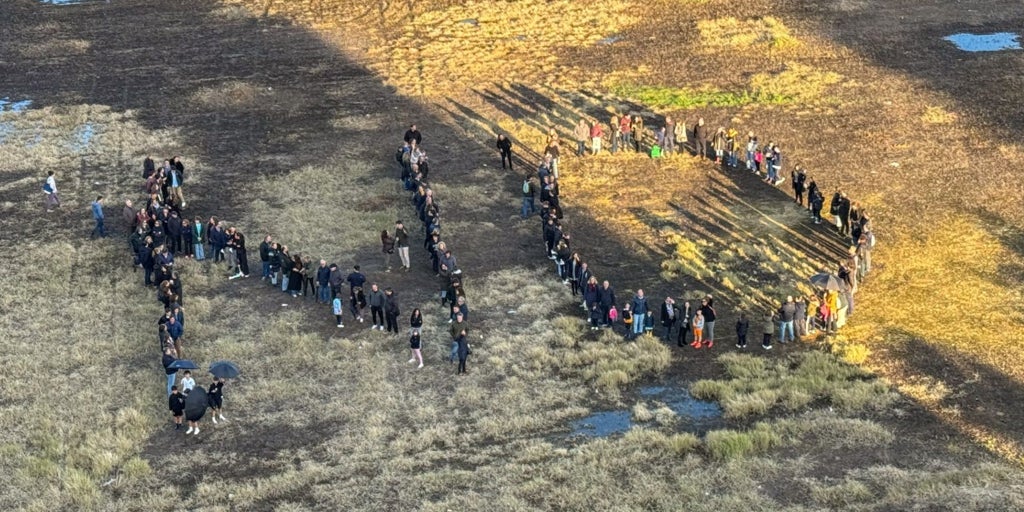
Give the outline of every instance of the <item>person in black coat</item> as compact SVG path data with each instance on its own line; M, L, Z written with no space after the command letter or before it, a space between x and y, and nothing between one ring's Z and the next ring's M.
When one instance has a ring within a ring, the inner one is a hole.
M668 343L674 326L678 323L679 317L679 309L675 304L675 300L667 296L661 307L660 316L660 320L664 329L664 340Z
M153 273L155 266L155 259L153 253L153 242L150 237L146 237L144 243L139 249L137 255L137 260L139 264L144 270L144 282L145 286L150 286L154 284L152 278Z
M611 323L610 322L609 313L612 307L616 304L616 300L614 288L610 286L609 281L605 280L602 284L598 291L598 301L602 315L601 318L601 323L603 327L610 327Z
M301 260L301 255L297 254L291 257L291 264L287 290L292 297L297 297L302 289L304 278L304 270L303 263Z
M690 333L691 322L694 312L689 301L685 301L683 306L679 310L679 318L677 322L679 326L677 338L677 345L682 348L686 343L686 336L689 331Z
M468 357L471 353L466 331L462 330L456 339L457 349L457 353L459 361L457 373L460 374L466 374L466 362Z
M386 330L396 335L399 333L397 320L400 315L400 310L397 296L391 288L387 288L384 293L385 295L385 302L384 309L386 325Z
M505 162L508 161L508 166L509 170L513 170L512 161L512 143L510 139L503 134L499 134L497 140L496 146L499 151L501 156L502 165L503 171L505 168Z
M173 417L175 430L179 430L182 424L182 420L184 416L185 402L185 397L179 391L178 386L174 385L171 389L171 393L168 398L168 405Z
M416 124L412 124L409 129L405 132L404 137L404 141L411 144L414 140L417 146L421 145L422 139L421 133L418 129Z

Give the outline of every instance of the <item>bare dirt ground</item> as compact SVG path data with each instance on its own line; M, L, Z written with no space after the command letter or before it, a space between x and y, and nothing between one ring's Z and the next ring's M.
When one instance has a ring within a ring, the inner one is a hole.
M405 309L432 302L437 285L414 247L418 271L396 276L380 273L376 231L412 211L398 190L392 156L403 127L414 120L425 134L444 211L446 236L482 296L483 368L461 386L441 372L409 376L396 343L365 334L339 336L321 309L284 299L253 281L225 284L219 270L187 269L199 356L244 356L253 370L236 387L239 426L184 444L164 431L155 388L126 405L101 399L102 415L139 409L140 457L152 470L97 491L100 481L71 486L75 437L57 433L60 471L19 455L24 445L4 439L11 466L2 480L19 507L44 509L51 498L63 508L153 509L584 509L587 503L659 510L697 503L717 486L683 478L701 462L658 455L659 449L627 438L572 450L542 442L592 406L633 401L633 395L597 393L561 360L546 363L527 337L510 346L494 339L532 328L504 313L511 307L540 312L539 321L575 312L540 255L539 225L517 219L518 173L501 174L490 140L496 130L514 135L523 170L537 161L543 131L552 125L565 135L580 115L606 119L610 109L642 111L651 127L669 114L692 122L698 115L782 142L790 162L807 165L826 191L839 184L869 207L881 234L875 272L858 297L858 313L846 336L871 347L869 363L910 397L889 412L868 415L896 435L896 442L852 450L823 450L813 443L778 449L771 460L741 461L705 470L726 491L704 506L738 510L740 500L761 510L820 508L898 509L913 502L887 497L882 481L909 478L970 483L972 477L939 473L938 469L988 475L973 465L1020 457L1021 349L1012 341L1020 331L1021 188L1013 176L1023 157L1012 138L1023 126L1018 75L1023 51L982 57L954 52L939 38L949 32L1020 27L1021 5L995 1L969 8L852 2L828 4L753 2L721 16L716 2L509 3L506 10L475 2L356 9L345 2L258 2L269 16L206 0L181 6L148 0L48 8L23 0L0 6L4 48L0 97L32 98L34 108L76 126L84 119L106 119L105 106L127 117L110 122L102 152L19 149L5 157L2 242L39 247L33 258L55 253L49 241L76 246L91 226L84 214L93 194L132 195L139 161L148 151L186 155L194 170L188 211L219 215L241 226L254 246L263 229L345 266L362 262L370 275L402 290ZM642 285L651 297L716 295L725 313L719 332L728 333L736 310L753 310L799 288L802 276L828 265L842 247L826 228L813 226L784 195L740 171L725 171L683 157L655 162L634 154L562 161L567 221L581 254L624 295ZM108 371L136 385L153 380L148 347L150 300L123 265L123 244L112 240L90 259L82 248L68 264L110 282L96 293L147 305L143 314L113 302L89 328L121 341L105 355L80 354L53 370L92 382ZM836 72L839 82L784 91L798 98L789 104L675 109L655 108L615 93L621 86L694 84L726 91L751 87L765 71L780 81L796 68L808 84ZM63 169L67 209L47 217L39 212L35 177L43 166ZM712 353L674 352L664 378L679 382L721 375ZM4 303L13 346L56 343L7 315L28 303L18 294ZM79 396L62 385L52 409L12 431L28 437ZM77 321L96 316L86 292L58 302ZM34 400L31 389L16 384L2 406L10 416ZM2 376L39 371L37 353ZM438 367L446 347L438 342L426 351ZM66 288L95 287L93 278L77 277ZM941 510L945 494L919 494ZM31 436L32 457L48 445ZM174 485L161 485L167 467L174 472ZM510 278L496 275L512 267L526 269ZM777 359L805 348L780 347ZM651 479L625 466L650 467ZM427 319L445 328L438 309ZM1011 488L1000 475L993 487Z

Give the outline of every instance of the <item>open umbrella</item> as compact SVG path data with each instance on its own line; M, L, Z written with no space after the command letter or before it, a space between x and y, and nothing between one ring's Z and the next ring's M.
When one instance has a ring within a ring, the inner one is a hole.
M208 395L205 389L201 386L195 386L185 399L185 416L188 421L199 421L204 415L208 406Z
M168 368L182 370L189 370L200 369L195 363L190 360L178 359L169 365Z
M218 378L237 378L240 373L238 366L234 363L226 360L220 360L222 361L217 361L211 364L209 368L209 373Z
M810 283L815 286L827 290L831 290L842 291L846 289L846 284L835 275L830 273L819 273L811 276L809 279Z

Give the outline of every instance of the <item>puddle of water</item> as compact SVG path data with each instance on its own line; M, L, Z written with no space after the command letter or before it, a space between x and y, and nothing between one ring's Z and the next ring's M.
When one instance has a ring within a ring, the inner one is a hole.
M80 4L84 2L84 0L40 0L42 3L54 5L69 5Z
M677 414L681 422L701 426L706 423L716 423L721 419L723 412L717 403L695 399L686 389L663 386L651 386L640 389L640 395L662 402Z
M633 423L631 419L631 413L628 411L605 411L593 413L585 418L577 420L572 423L572 436L595 437L605 437L616 434L624 433L630 429Z
M623 40L624 38L620 35L611 35L597 41L597 44L602 45L610 45Z
M692 397L685 388L673 385L642 387L638 394L653 401L663 403L678 416L678 429L702 435L706 431L721 425L723 411L717 403L698 400ZM644 423L634 421L630 410L614 410L596 412L571 424L572 431L569 437L606 437L626 432L635 425Z
M961 33L953 34L944 38L946 40L951 42L961 50L969 52L983 52L1007 50L1018 50L1022 49L1018 33L1001 32L999 33L979 34Z
M71 147L73 152L80 153L88 149L92 142L95 132L93 124L89 122L78 127L74 132Z
M13 112L18 113L23 112L29 108L32 102L31 100L13 101L8 97L0 98L0 113L5 112Z

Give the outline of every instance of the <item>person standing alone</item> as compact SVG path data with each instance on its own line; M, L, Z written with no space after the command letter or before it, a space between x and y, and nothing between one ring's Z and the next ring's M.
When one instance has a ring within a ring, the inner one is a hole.
M104 226L103 197L101 194L95 201L91 203L91 210L95 222L95 226L90 238L95 238L98 236L102 238L106 236Z
M506 160L508 161L508 170L513 170L512 159L512 142L505 134L499 134L496 145L501 155L502 167L504 171Z
M632 301L632 309L634 322L633 325L633 335L638 336L644 332L645 317L648 313L648 303L646 298L642 289L638 289L637 292Z
M55 171L49 171L43 187L43 192L45 195L45 200L44 205L47 212L52 212L54 208L59 207L60 203L55 178Z
M394 235L395 245L400 258L400 261L404 271L409 271L411 267L409 253L409 234L402 221L398 220L395 225L395 233Z

